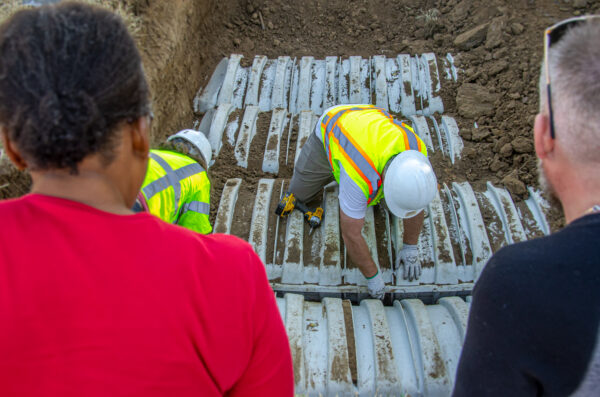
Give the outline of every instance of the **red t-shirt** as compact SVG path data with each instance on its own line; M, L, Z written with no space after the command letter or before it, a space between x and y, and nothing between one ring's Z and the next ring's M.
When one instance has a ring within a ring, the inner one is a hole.
M32 194L19 199L0 202L0 396L191 396L242 395L284 396L293 394L293 375L290 350L284 327L262 263L246 242L227 235L200 235L183 228L165 223L146 213L125 216L107 213L77 202L40 195Z

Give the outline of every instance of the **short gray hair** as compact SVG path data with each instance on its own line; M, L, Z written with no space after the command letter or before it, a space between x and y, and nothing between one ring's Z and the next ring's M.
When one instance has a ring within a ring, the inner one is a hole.
M556 140L563 146L573 161L578 162L600 162L600 24L597 18L573 28L566 32L559 42L552 46L549 53L549 72L551 76L552 104L556 136ZM543 65L540 80L540 111L547 114L547 96L545 75Z

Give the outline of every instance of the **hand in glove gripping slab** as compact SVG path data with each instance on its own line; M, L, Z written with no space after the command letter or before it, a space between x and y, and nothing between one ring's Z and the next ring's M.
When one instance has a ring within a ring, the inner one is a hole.
M400 266L400 262L404 264L403 278L409 280L409 281L418 280L422 273L421 262L419 258L418 247L417 245L404 244L402 249L397 258L395 267L397 271Z

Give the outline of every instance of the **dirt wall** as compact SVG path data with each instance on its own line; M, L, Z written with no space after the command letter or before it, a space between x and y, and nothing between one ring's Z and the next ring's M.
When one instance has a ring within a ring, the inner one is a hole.
M157 0L132 0L133 11L144 19L138 41L146 72L151 88L154 114L153 137L155 143L159 143L163 138L183 128L191 127L193 122L192 101L203 80L213 67L212 63L207 61L212 52L212 36L215 23L215 12L216 0L173 0L169 1Z

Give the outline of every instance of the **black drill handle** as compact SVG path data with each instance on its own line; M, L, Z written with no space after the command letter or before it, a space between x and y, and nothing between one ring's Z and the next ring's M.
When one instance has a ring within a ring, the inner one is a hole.
M305 214L310 211L309 210L307 206L302 202L300 200L296 200L295 204L295 208L296 208L302 212L304 214Z

